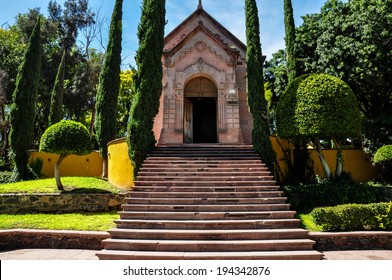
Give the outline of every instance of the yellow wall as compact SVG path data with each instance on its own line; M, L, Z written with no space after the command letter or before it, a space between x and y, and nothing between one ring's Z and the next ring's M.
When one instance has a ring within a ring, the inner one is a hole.
M85 156L79 156L71 155L64 159L60 166L60 172L61 176L76 176L97 177L101 176L102 172L102 158L97 151ZM55 163L59 156L56 154L45 153L36 151L31 151L31 158L39 157L43 159L44 163L42 171L43 177L47 177L49 178L54 177L54 169Z
M372 165L371 158L364 153L362 149L343 149L344 167L344 171L350 173L351 173L353 180L359 182L364 182L372 180L376 177L379 171L376 167ZM283 149L292 149L291 144L286 140L271 136L270 138L274 149L276 153L283 176L287 173L287 165L284 156ZM320 176L325 177L321 162L315 150L310 150L310 156L313 161L315 174ZM336 167L336 150L332 149L325 149L323 152L331 169L332 173Z
M128 147L125 138L113 141L108 144L108 150L109 154L108 161L108 181L114 185L126 189L134 186L133 177L133 169L132 164L128 156ZM85 156L70 156L65 159L61 165L60 171L62 176L77 176L100 177L102 173L102 158L97 151ZM374 179L378 173L378 169L372 165L370 157L365 154L361 149L344 149L344 170L352 174L354 180L360 182L365 182ZM282 175L284 176L288 170L283 149L288 149L292 154L292 145L286 140L271 136L272 145L276 153ZM54 165L59 156L55 154L50 154L32 151L32 158L40 156L44 161L43 172L44 177L54 177ZM325 176L322 167L316 152L312 149L311 154L314 164L315 175ZM332 170L335 170L336 160L336 150L323 150L325 156Z
M108 145L108 154L109 152L108 160L108 164L109 168L108 173L108 181L112 184L125 189L129 188L134 185L133 178L133 169L131 161L128 155L128 145L126 142L125 137L111 142Z

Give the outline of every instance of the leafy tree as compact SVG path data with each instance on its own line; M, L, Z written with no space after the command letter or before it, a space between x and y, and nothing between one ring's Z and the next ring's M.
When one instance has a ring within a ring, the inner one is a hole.
M263 77L263 65L264 59L262 55L261 49L258 12L257 6L255 0L245 0L246 26L247 52L246 65L247 63L247 83L248 103L253 119L254 126L252 134L254 149L273 173L276 156L273 150L269 137L267 103L265 99Z
M63 120L49 127L44 133L41 138L40 145L40 151L58 154L59 158L56 162L54 171L57 188L62 191L65 189L61 181L60 174L60 165L65 158L70 155L85 155L91 153L91 144L89 131L81 124L75 121Z
M68 52L75 46L78 35L80 29L84 28L94 23L94 18L95 14L90 8L88 4L88 0L66 0L64 3L64 9L54 1L50 0L48 7L48 10L51 20L57 24L61 39L61 47Z
M19 69L15 90L13 94L13 103L11 106L10 117L11 129L9 138L11 150L15 164L14 172L15 178L25 180L29 178L29 174L27 164L29 157L29 153L33 140L34 121L36 114L36 105L38 84L40 77L41 54L40 31L40 20L39 18L29 40L24 59Z
M391 184L392 182L392 145L385 145L377 150L374 157L373 162L381 167L381 172L380 174L381 180L387 183Z
M361 116L357 99L348 85L336 77L324 74L309 74L300 77L294 80L288 86L286 91L281 97L277 109L277 130L280 137L292 140L310 140L315 148L322 164L327 177L331 177L331 171L321 149L320 139L332 140L337 148L336 165L335 177L340 177L343 167L342 140L351 137L358 137L361 132Z
M122 38L122 10L123 0L116 0L111 22L108 45L104 65L101 72L98 92L97 96L95 125L96 137L100 149L100 153L103 158L103 177L107 177L107 156L107 144L111 141L115 139L116 135L117 104L120 85L121 48Z
M162 65L161 60L163 53L164 42L165 10L165 0L144 0L143 5L141 19L138 29L139 46L136 57L136 61L138 72L135 76L134 80L135 88L135 96L131 107L128 128L128 133L129 155L133 163L135 178L148 152L154 148L156 142L153 130L154 119L158 112L159 108L159 101L162 89Z
M359 101L361 110L366 118L363 131L367 150L373 153L384 144L389 144L392 138L390 132L392 121L392 67L390 60L392 45L392 22L390 18L392 11L392 0L352 0L345 3L335 0L329 0L325 4L320 13L303 17L304 23L297 31L297 49L304 73L317 72L327 73L340 78L349 84ZM373 127L378 127L380 131L373 134Z
M58 70L58 71L51 97L51 102L49 120L49 125L52 125L60 121L63 117L63 108L62 110L63 104L64 87L65 65L65 59L66 53L64 50L63 54Z
M117 127L117 137L125 137L127 132L127 125L129 118L129 108L131 107L135 92L133 83L133 79L136 73L136 69L132 69L126 70L121 71L120 76L120 89L118 99L118 104Z

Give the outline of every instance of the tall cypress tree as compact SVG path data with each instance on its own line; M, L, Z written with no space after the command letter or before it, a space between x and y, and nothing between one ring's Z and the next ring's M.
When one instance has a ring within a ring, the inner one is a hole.
M269 138L269 129L268 122L267 103L265 99L263 75L263 64L264 60L261 49L259 25L258 9L255 0L245 0L246 26L247 52L246 58L247 72L247 83L248 105L253 118L253 127L252 136L254 148L272 173L274 170L274 163L276 159L276 156Z
M298 74L297 71L297 61L295 55L296 55L295 50L295 41L296 37L295 32L295 25L293 12L292 1L290 0L284 0L284 12L285 34L286 51L287 57L287 67L288 77L289 83L296 78Z
M120 85L120 81L122 40L122 13L123 0L116 0L114 10L112 16L107 51L104 64L100 74L96 105L96 117L94 127L95 127L96 137L100 149L100 153L104 160L103 163L103 171L102 176L107 177L107 161L108 155L107 146L109 142L115 139L116 135L117 104Z
M162 89L162 65L161 60L163 53L164 41L165 11L165 0L144 0L143 5L141 19L138 29L139 46L136 57L136 61L138 72L134 77L135 95L131 108L128 126L128 133L129 155L133 163L135 178L148 153L152 150L156 142L153 131L154 119L159 110L159 101Z
M50 107L49 122L49 126L50 126L58 122L62 119L63 115L62 107L63 105L64 87L65 65L65 63L66 51L63 51L62 59L61 60L52 92L51 99Z
M39 17L30 37L23 61L19 69L16 82L16 87L13 93L13 102L11 106L10 117L11 129L9 138L10 140L11 154L15 164L14 171L15 179L20 180L25 180L29 179L29 173L27 164L29 157L29 153L33 140L34 125L36 114L36 107L38 86L40 77L41 59L40 24L40 19Z

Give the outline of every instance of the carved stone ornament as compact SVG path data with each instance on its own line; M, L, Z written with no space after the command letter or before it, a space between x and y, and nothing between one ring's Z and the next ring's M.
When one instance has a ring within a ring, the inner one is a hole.
M194 47L197 51L201 52L205 50L207 48L207 44L206 43L202 41L199 41L195 43Z
M203 59L201 58L200 58L197 63L197 66L200 73L203 72L205 65L205 63Z
M180 91L183 87L183 84L180 82L174 81L173 86L174 89L180 89Z

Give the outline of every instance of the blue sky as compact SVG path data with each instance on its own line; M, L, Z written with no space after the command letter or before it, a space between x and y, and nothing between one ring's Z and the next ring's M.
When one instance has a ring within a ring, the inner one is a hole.
M271 58L271 54L284 47L283 0L257 0L259 12L261 37L263 53L267 55L267 59ZM244 0L203 0L203 5L204 9L241 40L245 43L245 29ZM135 65L134 56L138 46L138 40L136 34L137 27L140 17L140 8L143 0L124 0L123 31L123 60L124 65ZM0 26L14 23L14 19L17 14L27 12L29 8L40 7L43 14L47 16L47 7L50 0L0 0ZM166 18L169 22L166 26L166 34L168 33L179 24L197 8L198 0L166 0ZM319 12L325 1L326 0L292 0L293 4L295 20L297 26L302 23L301 16L308 14ZM101 8L100 14L110 19L115 0L89 0L90 6L95 10ZM57 0L57 3L62 4L65 0Z

